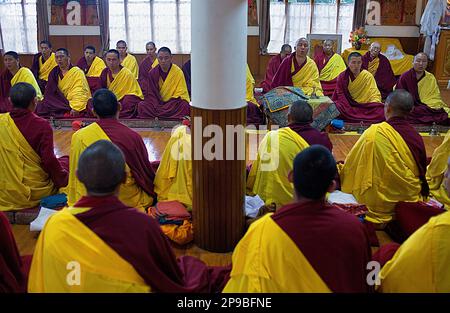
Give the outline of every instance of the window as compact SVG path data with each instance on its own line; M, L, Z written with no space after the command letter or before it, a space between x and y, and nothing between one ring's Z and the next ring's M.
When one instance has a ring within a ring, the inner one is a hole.
M145 53L145 44L149 41L154 41L158 47L166 46L170 48L173 53L190 53L191 45L191 31L190 8L191 0L109 0L110 47L114 48L117 41L122 40L126 41L130 52L139 53Z
M0 35L1 45L5 51L15 51L19 53L37 53L37 27L36 4L36 0L0 0Z
M350 47L347 39L352 29L354 8L354 0L271 0L270 5L270 9L271 39L267 50L271 53L279 52L282 44L287 43L294 47L295 43L298 38L305 37L308 33L315 34L342 34L342 49Z

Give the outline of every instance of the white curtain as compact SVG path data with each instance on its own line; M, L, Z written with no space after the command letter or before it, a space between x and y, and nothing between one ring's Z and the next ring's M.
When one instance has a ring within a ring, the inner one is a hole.
M109 7L110 46L115 47L117 40L126 40L130 52L139 53L145 53L145 43L149 41L154 41L158 47L166 46L170 48L173 53L190 53L191 35L190 4L191 0L110 0Z
M37 30L36 7L36 0L0 0L0 28L4 51L15 51L19 53L37 53Z

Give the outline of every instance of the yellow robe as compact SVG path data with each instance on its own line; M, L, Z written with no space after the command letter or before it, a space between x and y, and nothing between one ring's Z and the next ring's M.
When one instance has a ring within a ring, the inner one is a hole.
M319 72L316 63L312 59L307 56L307 60L306 64L302 68L302 69L292 76L293 86L301 88L306 95L310 96L313 92L315 86L315 91L317 96L323 96L323 91L320 83L319 76ZM295 72L294 59L291 66L291 73Z
M5 211L29 208L37 206L42 198L48 196L55 194L57 190L49 176L41 167L41 160L38 154L34 151L15 124L9 113L0 114L0 158L1 162L0 171L0 211Z
M379 124L374 124L366 130L348 154L343 167L340 172L342 192L353 194L359 203L367 205L369 211L366 218L373 223L388 223L393 217L396 203L401 201L414 202L423 200L420 194L421 184L419 177L419 169L409 148L398 132L388 123L384 122Z
M152 64L152 68L155 68L158 64L159 66L159 63L158 58L155 58Z
M381 94L377 87L375 79L373 75L369 71L365 70L361 70L360 74L359 74L354 81L349 80L348 90L350 94L355 101L359 103L381 102Z
M394 293L398 292L407 293L450 293L450 212L446 212L437 216L431 218L428 223L423 226L409 237L401 246L394 256L382 269L380 273L381 285L378 290L387 293Z
M89 210L89 208L65 208L51 217L50 217L40 235L35 248L28 281L28 291L34 293L101 293L150 292L150 287L144 281L131 264L124 259L114 250L92 231L73 215Z
M255 81L248 65L247 63L246 70L246 101L249 101L253 103L258 106L260 105L258 103L254 96L254 89Z
M450 108L442 99L440 92L440 90L434 75L426 71L425 72L425 76L418 83L418 87L419 97L422 103L426 104L428 106L433 109L444 109L448 114L450 119Z
M50 73L53 69L54 67L58 66L56 62L55 55L55 53L52 53L50 57L44 62L46 63L42 63L42 57L43 56L39 57L39 79L43 80L48 81L48 77Z
M91 97L90 88L84 73L80 68L74 66L66 73L62 79L58 77L58 87L64 96L69 102L70 107L75 111L81 112L86 109L87 102Z
M450 211L450 199L444 185L444 174L447 169L448 159L450 156L450 132L449 130L442 144L433 152L431 163L428 166L426 175L428 183L430 188L430 192L431 196L440 202L444 204L446 209Z
M39 101L43 99L43 96L39 86L31 70L25 67L21 67L11 80L11 87L20 82L23 82L28 83L32 85L36 91L36 96Z
M100 77L101 74L104 68L106 68L106 66L103 60L103 59L100 58L96 56L93 61L87 73L86 72L86 77Z
M336 79L342 72L346 70L346 65L344 61L340 55L336 53L330 58L330 59L320 73L319 78L320 81L330 81Z
M378 56L371 61L369 61L368 66L368 71L375 77L377 71L379 66L380 60Z
M288 175L292 168L294 159L297 154L310 146L303 138L294 131L288 127L268 132L261 142L258 149L257 159L253 164L247 180L247 192L252 195L258 195L264 200L266 204L276 203L277 208L294 201L294 188L292 183L288 179Z
M192 206L192 196L193 192L192 185L192 172L191 149L191 136L187 131L187 126L180 126L174 130L164 151L154 181L154 189L158 197L158 201L171 201L176 200L182 203L190 209Z
M72 206L83 196L87 194L85 187L78 179L76 176L76 170L78 165L78 161L83 151L90 145L99 140L111 140L97 123L93 123L90 125L81 129L73 134L71 142L70 157L70 163L69 182L66 191L68 198L68 205ZM127 164L126 169L127 174L125 183L121 184L118 198L126 205L137 209L143 211L152 204L153 198L140 188L135 181Z
M159 84L160 94L163 101L166 102L173 98L180 98L190 103L190 99L185 79L183 71L175 64L172 64L171 68L164 82L160 77Z
M123 66L129 69L132 73L136 80L137 78L138 80L139 72L139 66L137 61L135 57L132 55L128 53L124 60L121 62L122 66Z
M113 82L109 82L109 76L107 80L108 89L112 91L116 96L118 100L121 100L124 96L129 95L134 95L138 97L143 100L144 98L142 91L137 81L134 77L132 73L124 66L120 71L114 78Z
M240 241L233 252L232 261L232 269L229 280L223 291L225 293L313 293L319 292L322 293L331 292L331 291L290 237L275 223L271 217L272 214L268 214L252 224L246 234Z

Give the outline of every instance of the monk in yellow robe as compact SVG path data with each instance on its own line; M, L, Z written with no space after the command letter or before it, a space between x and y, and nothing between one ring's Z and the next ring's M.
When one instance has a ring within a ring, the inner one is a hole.
M438 124L447 125L450 123L450 107L442 99L437 81L433 74L426 71L428 63L428 56L424 53L419 53L414 57L413 68L401 75L396 86L397 89L404 89L408 91L413 95L415 103L414 109L408 117L411 123L424 124L430 124L434 123Z
M81 69L82 69L86 76L92 95L96 90L101 88L100 80L100 76L104 68L106 68L105 62L95 54L96 51L94 46L89 45L85 47L84 56L79 59L76 65Z
M288 44L283 44L281 48L280 53L274 56L269 60L266 71L264 81L262 81L260 85L263 90L264 94L271 90L271 87L273 79L279 67L284 59L290 55L291 55L292 51L292 47Z
M247 113L247 124L253 124L258 125L264 123L264 116L256 99L254 95L254 91L255 81L247 63L246 72L246 91Z
M36 110L37 114L44 117L73 117L84 116L88 114L86 109L87 103L91 96L90 88L83 71L76 66L73 66L70 60L70 55L68 50L64 48L60 48L55 53L58 66L54 68L50 74L44 95L44 100L38 106Z
M162 155L161 161L155 176L155 191L158 197L158 201L178 201L183 204L188 208L192 208L192 171L191 148L191 137L190 130L188 126L183 125L176 128L173 132Z
M127 45L125 41L121 40L119 40L116 45L116 48L120 55L120 61L122 66L129 69L133 75L135 79L139 79L139 66L137 61L135 57L127 52Z
M101 140L89 146L80 156L76 171L79 179L85 187L87 195L78 200L72 207L67 207L50 217L40 235L34 253L28 283L28 291L33 293L54 292L89 293L98 292L123 293L170 292L183 293L192 292L203 293L210 292L217 293L224 284L229 269L220 267L209 267L201 261L191 256L183 256L177 260L167 239L162 232L156 220L121 202L118 198L123 182L127 180L126 158L118 147L109 141Z
M444 177L445 172L448 158L450 157L450 131L449 131L441 145L434 150L431 161L427 169L426 177L430 188L430 195L444 205L447 210L450 210L450 198L445 187L445 183L446 181Z
M44 94L46 85L48 80L48 77L50 73L57 65L55 57L55 53L52 52L52 44L48 41L44 40L39 43L40 52L35 55L34 54L31 70L37 81L41 89L41 93Z
M98 140L108 140L120 147L125 156L127 173L126 179L122 183L118 197L124 203L142 211L152 205L155 194L153 190L153 185L154 173L148 158L148 154L141 136L117 120L119 115L120 106L114 94L110 91L106 89L100 89L94 94L93 103L93 112L99 119L95 122L73 134L71 142L70 161L70 167L72 172L69 177L69 183L67 188L68 204L72 205L77 202L80 198L86 195L86 190L76 175L76 169L80 156L87 147Z
M0 75L0 113L8 112L12 110L12 105L9 99L9 94L11 87L20 82L25 82L31 84L35 88L38 101L41 101L43 97L39 86L33 74L29 69L25 67L21 67L19 61L19 57L17 53L13 51L8 51L3 55L4 63L6 68Z
M274 77L272 83L272 89L279 86L293 86L301 88L306 95L310 96L314 93L318 96L323 96L323 93L319 78L319 71L315 62L307 56L309 48L308 42L306 38L300 38L296 44L296 50L288 57L283 60Z
M430 192L426 179L426 151L422 138L406 119L414 104L412 96L404 90L396 90L387 97L386 104L386 122L374 124L366 130L348 154L340 174L342 191L354 195L358 202L367 206L368 212L366 219L371 222L382 225L391 221L394 217L394 208L399 201L412 202L417 202L426 198Z
M331 97L336 89L337 79L340 74L347 68L344 61L340 55L334 52L333 47L333 41L328 39L323 41L323 46L319 47L315 53L314 60L318 68L319 72L319 77L321 85L322 86L324 95Z
M232 293L241 292L246 293L311 292L369 292L371 288L366 281L366 267L371 257L369 238L363 224L355 217L327 203L325 199L326 193L333 191L335 187L336 163L330 151L323 146L314 145L300 152L292 161L293 169L289 175L295 186L295 202L280 208L273 214L267 214L252 224L233 252L230 279L223 291Z
M0 159L0 211L6 211L24 209L36 207L43 198L57 193L59 188L66 186L68 181L68 162L67 157L57 159L54 153L53 138L53 130L47 121L37 116L33 112L36 106L36 86L21 82L14 85L11 89L10 96L13 108L9 113L0 114Z

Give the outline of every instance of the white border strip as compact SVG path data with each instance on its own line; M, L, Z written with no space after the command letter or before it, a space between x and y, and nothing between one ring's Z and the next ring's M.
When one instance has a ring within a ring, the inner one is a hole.
M94 36L96 35L100 35L100 27L98 26L77 26L55 25L49 25L49 34L53 36L67 36L90 35Z

